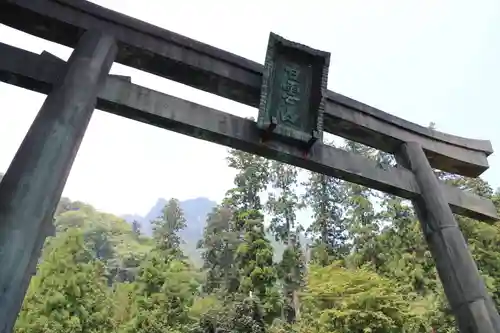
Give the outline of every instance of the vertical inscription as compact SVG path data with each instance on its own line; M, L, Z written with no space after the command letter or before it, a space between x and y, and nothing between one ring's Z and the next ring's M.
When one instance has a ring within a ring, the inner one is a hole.
M297 122L300 118L298 109L301 101L301 89L299 81L299 76L301 73L300 68L295 64L288 63L283 66L281 85L281 98L278 107L278 118L284 125L293 126L297 126Z
M326 88L326 83L329 61L329 53L312 49L306 46L288 41L277 35L271 33L268 45L262 83L257 125L261 130L262 140L278 140L284 143L309 150L316 141L322 139L322 127L324 107L324 92Z

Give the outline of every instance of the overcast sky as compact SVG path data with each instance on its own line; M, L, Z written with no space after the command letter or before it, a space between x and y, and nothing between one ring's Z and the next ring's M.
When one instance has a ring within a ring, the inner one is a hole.
M489 158L491 169L484 174L494 187L500 186L500 112L495 94L500 97L500 0L461 1L422 0L366 1L349 0L267 1L186 0L180 1L140 0L93 0L98 4L262 63L264 59L269 32L273 31L287 38L332 53L328 88L424 126L433 121L439 130L466 137L491 140L496 153ZM159 197L176 197L182 200L202 196L219 201L232 183L234 172L225 165L226 148L102 112L96 111L91 121L64 191L65 196L91 203L99 209L118 214L131 213L145 214ZM0 171L5 171L41 105L45 96L0 83L1 120L0 125ZM111 73L131 76L134 83L241 116L256 116L255 109L129 68L114 64ZM34 52L48 51L67 60L71 50L0 25L0 41Z

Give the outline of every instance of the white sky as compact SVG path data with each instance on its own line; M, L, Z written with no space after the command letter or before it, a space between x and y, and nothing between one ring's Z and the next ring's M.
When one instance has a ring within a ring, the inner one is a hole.
M498 153L489 158L491 169L484 174L494 187L500 186L500 115L494 94L500 89L500 0L463 1L459 0L380 0L237 1L219 0L185 0L176 2L155 0L93 0L98 4L262 63L265 55L269 32L273 31L289 39L332 53L328 88L425 126L434 120L439 130L467 137L491 140ZM98 208L115 214L134 213L145 214L159 197L176 197L182 200L202 196L218 201L231 186L234 172L225 165L226 148L112 115L96 111L89 126L64 192L65 196L91 203ZM0 171L6 170L43 101L44 96L0 83L1 120L0 125ZM114 64L112 73L132 76L133 82L160 91L241 116L257 115L255 109L129 68ZM67 60L71 50L0 25L0 41L37 53L46 50Z

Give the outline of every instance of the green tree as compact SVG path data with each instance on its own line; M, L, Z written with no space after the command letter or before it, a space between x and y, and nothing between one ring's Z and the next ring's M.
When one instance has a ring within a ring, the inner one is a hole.
M90 205L79 202L72 202L68 199L62 198L59 204L58 213L55 220L56 230L60 233L77 228L82 230L86 247L90 250L94 257L101 260L105 265L108 282L110 285L115 281L133 281L136 272L140 262L146 253L150 252L153 243L150 239L142 237L138 237L133 231L130 225L122 219L110 214L97 211Z
M110 241L110 234L108 229L103 226L97 226L94 228L89 229L84 232L84 237L85 243L87 247L93 254L96 258L104 262L105 262L111 259L115 256L113 247Z
M286 247L279 268L279 275L283 282L283 293L285 297L285 311L284 316L288 322L294 322L296 318L300 315L300 302L297 294L303 283L304 268L303 255L298 236L302 230L301 226L297 224L296 217L296 211L302 207L297 194L297 183L298 171L296 167L275 161L271 162L271 172L270 179L275 192L269 193L269 198L267 204L267 209L272 215L270 229L276 240L284 243Z
M237 275L235 275L235 264L234 260L237 247L239 243L238 234L234 229L232 221L233 213L230 208L223 206L218 206L208 215L206 225L204 229L203 237L198 244L198 248L202 249L203 268L206 270L206 280L203 288L205 292L210 293L217 292L224 293L230 291L235 291L237 288Z
M264 227L264 217L261 211L263 207L260 198L261 192L266 189L269 179L269 162L263 158L236 150L231 150L228 158L229 166L238 170L234 181L235 187L227 192L225 203L233 211L232 222L232 228L240 240L234 259L235 274L234 279L239 282L234 285L243 297L256 297L256 304L262 305L263 310L255 313L262 313L266 321L270 322L278 312L279 300L275 284L277 273L273 261L273 248L265 236Z
M296 211L301 208L297 191L297 183L298 171L296 167L279 162L272 161L270 171L270 178L272 186L275 191L269 193L269 198L265 208L272 214L271 222L269 228L277 240L286 244L290 245L296 226Z
M267 333L266 324L263 320L262 308L255 297L247 297L240 300L233 301L225 304L210 302L211 307L206 307L206 310L200 315L198 323L194 326L193 333L212 333L216 332L221 333Z
M256 226L263 229L263 216L261 211L263 207L260 196L261 192L266 189L269 179L269 161L261 157L237 150L230 150L227 158L228 166L237 170L234 180L235 187L227 191L224 201L224 206L228 208L232 211L232 215L229 227L238 241L240 247L245 238L244 233L251 229L260 222L262 226ZM228 292L233 293L240 289L241 279L246 278L240 276L241 267L245 265L241 260L242 256L239 257L240 261L236 263L236 252L233 257L235 261L233 265L231 288Z
M133 319L133 309L135 293L135 283L123 282L125 283L117 282L112 287L112 296L113 306L112 311L114 332L122 332L126 329L126 325Z
M269 161L259 156L236 150L230 150L229 155L227 159L229 167L236 169L238 172L234 180L235 187L229 190L226 196L226 203L232 208L239 211L252 210L256 214L261 215L262 204L260 197L261 192L266 189L269 179ZM236 224L236 228L240 227Z
M102 263L94 258L89 250L85 248L83 233L78 230L71 230L64 234L52 240L52 244L45 252L37 274L32 280L16 325L16 332L36 333L91 332L110 332L112 328L112 321L108 312L111 306Z
M153 237L155 241L157 250L161 252L165 256L171 256L175 258L179 258L183 256L180 248L181 240L178 232L186 227L186 221L178 199L172 198L167 203L162 211L162 215L152 222L153 226Z
M423 296L433 293L437 293L440 288L434 261L426 243L421 228L420 223L417 218L410 203L395 196L385 195L382 204L381 219L389 224L381 233L377 238L378 248L380 249L377 264L378 264L377 271L381 274L396 279L406 286L410 286L410 291L415 292Z
M313 211L310 232L313 242L313 260L299 286L296 272L305 272L300 240L295 212L300 207L296 186L297 172L294 168L233 150L228 158L229 165L236 169L235 186L228 191L223 203L208 215L200 246L204 265L200 274L182 254L178 235L185 222L177 200L171 200L155 223L154 238L138 234L137 224L128 224L121 218L97 211L88 204L63 198L59 201L55 221L57 234L46 243L38 273L33 279L16 326L16 332L73 332L232 333L329 333L336 332L408 333L429 332L432 326L439 332L453 333L457 331L418 220L408 201L321 175L311 174L305 185L306 193L302 199ZM457 220L496 304L500 304L500 223L489 224L457 216ZM486 181L435 171L440 180L467 191L490 198L500 210L500 192L494 192ZM382 168L395 163L391 156L349 141L344 148L376 161ZM280 243L266 239L261 195L270 185L274 188L266 207L271 214L271 231ZM298 300L300 316L280 316L282 309ZM284 251L279 264L274 264L272 243Z
M375 240L376 236L379 232L378 215L377 215L372 201L375 196L375 191L366 187L356 184L344 182L342 190L346 199L344 203L345 217L344 221L347 226L352 247L357 254L363 254L364 257L354 256L350 260L356 265L361 265L366 262L371 262L372 265L377 266L377 261L378 249ZM377 161L382 165L381 161L377 158L377 151L371 148L355 142L347 141L344 147L346 150Z
M150 255L141 267L135 283L134 301L131 310L131 320L124 327L124 332L143 333L160 333L185 332L193 323L189 316L189 307L193 304L194 294L198 288L198 284L193 273L190 268L185 262L177 260L166 260L158 251Z
M303 320L299 325L299 332L316 332L320 333L335 332L343 333L352 332L371 332L375 333L398 332L429 332L430 328L426 321L428 306L415 302L399 289L398 284L389 279L383 278L365 268L353 269L346 269L334 264L329 266L323 267L312 265L309 271L308 285L303 296L304 309Z
M303 198L306 204L311 208L313 221L307 231L309 235L313 237L312 253L313 261L323 266L329 265L333 261L342 259L349 253L348 234L347 226L343 218L344 212L344 204L346 201L346 196L344 191L343 182L335 178L321 174L310 172L308 180L304 183L305 191Z
M273 262L273 250L269 241L265 237L264 228L262 220L252 220L251 216L255 213L251 212L240 213L239 219L244 221L243 227L244 231L243 238L236 252L236 265L240 278L240 283L239 290L242 294L257 298L259 303L263 306L263 313L266 321L269 323L278 315L280 306L279 295L275 286L277 276L277 272Z

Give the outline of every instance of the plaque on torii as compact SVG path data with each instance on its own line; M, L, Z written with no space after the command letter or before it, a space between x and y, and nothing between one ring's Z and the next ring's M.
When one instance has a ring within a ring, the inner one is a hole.
M309 150L315 142L322 142L323 130L323 117L327 87L328 73L330 58L330 53L313 49L307 46L287 40L271 32L269 39L265 62L262 82L257 125L262 131L262 140L277 140L290 145L297 146L305 150Z
M75 48L68 62L44 52L37 54L0 42L0 81L48 95L0 185L0 307L0 333L12 331L47 234L61 192L94 108L193 137L293 165L330 177L334 177L411 200L421 224L446 295L461 332L474 333L500 333L500 317L452 213L488 222L499 221L498 211L491 200L437 181L433 169L476 178L489 168L487 157L494 152L490 141L465 138L428 129L326 89L330 54L300 45L271 34L263 73L260 65L238 56L82 0L0 0L0 23L47 40ZM194 103L132 83L130 78L107 74L113 61L141 70L254 107L259 106L258 122ZM321 143L323 128L327 132L395 155L399 166L382 168L370 159Z

